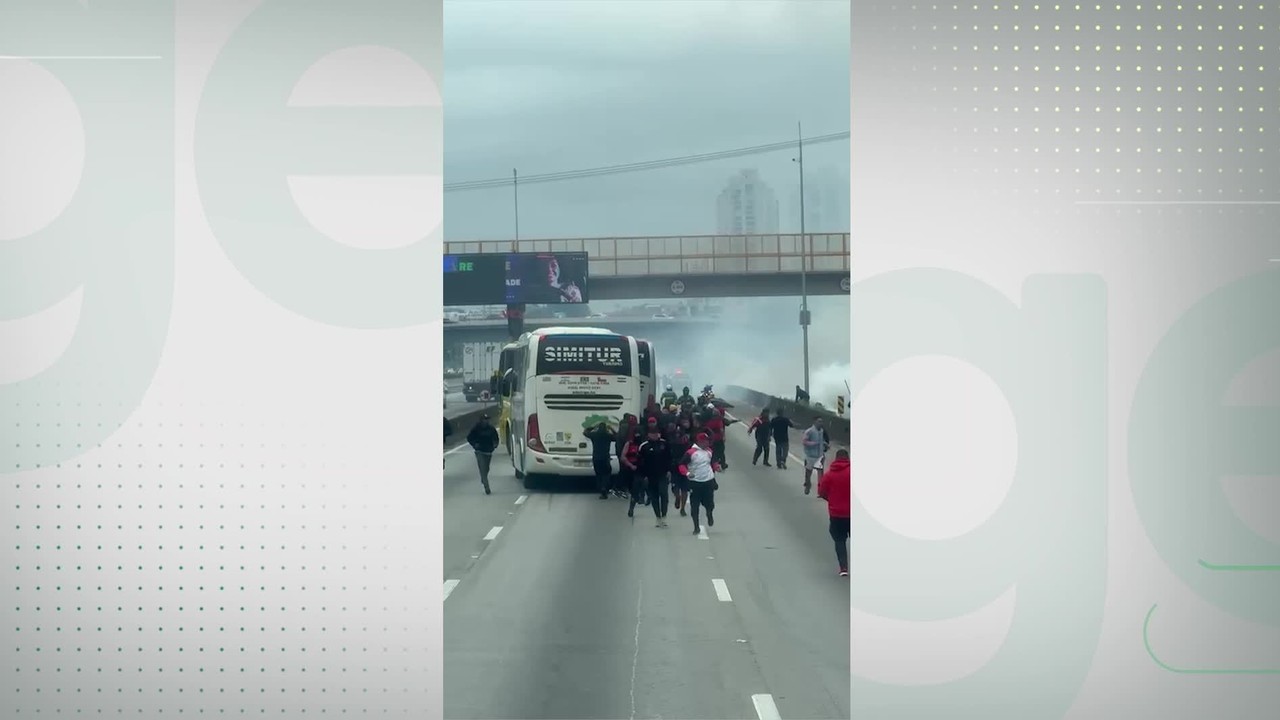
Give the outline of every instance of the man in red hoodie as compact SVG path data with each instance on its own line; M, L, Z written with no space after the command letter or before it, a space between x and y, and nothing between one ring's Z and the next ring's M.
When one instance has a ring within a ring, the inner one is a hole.
M705 423L705 428L710 436L714 461L720 465L722 470L728 470L728 465L725 450L725 431L728 426L739 421L735 418L726 418L723 409L712 407L709 412L709 417Z
M849 452L845 449L839 449L828 470L821 478L818 485L818 496L827 501L829 512L829 532L834 542L839 566L838 576L848 577L848 550L847 545L850 535L851 496Z

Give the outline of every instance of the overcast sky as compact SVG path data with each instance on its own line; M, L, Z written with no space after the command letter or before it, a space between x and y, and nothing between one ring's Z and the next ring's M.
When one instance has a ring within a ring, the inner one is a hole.
M676 157L787 140L795 136L797 121L803 122L806 137L849 130L849 5L847 0L676 0L669 2L649 0L445 0L445 170L447 183L510 177L513 168L530 175ZM727 179L740 169L756 167L779 195L782 231L793 231L799 216L792 205L797 175L793 150L690 166L522 187L519 194L521 238L699 234L715 232L715 200ZM446 239L509 239L513 234L512 188L446 193ZM806 175L824 172L848 179L849 143L844 140L805 148Z

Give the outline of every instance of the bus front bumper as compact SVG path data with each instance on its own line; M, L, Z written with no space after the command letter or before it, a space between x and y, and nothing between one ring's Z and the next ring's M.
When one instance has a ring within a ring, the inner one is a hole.
M526 468L526 472L544 475L553 475L575 477L595 477L595 472L592 458L588 455L566 455L543 453L526 449L530 461ZM611 461L611 470L616 472L616 462Z

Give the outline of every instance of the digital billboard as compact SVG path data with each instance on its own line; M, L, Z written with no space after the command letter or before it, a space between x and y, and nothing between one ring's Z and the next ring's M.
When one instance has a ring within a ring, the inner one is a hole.
M524 304L588 303L588 254L583 252L541 253L493 253L444 256L444 305Z

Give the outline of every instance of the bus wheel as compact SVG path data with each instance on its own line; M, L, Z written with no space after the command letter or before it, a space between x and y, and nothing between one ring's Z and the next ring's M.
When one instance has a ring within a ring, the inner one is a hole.
M510 433L505 433L505 444L506 450L509 456L512 455L512 443Z
M536 477L532 474L525 474L523 477L523 487L527 490L535 490L537 485Z

